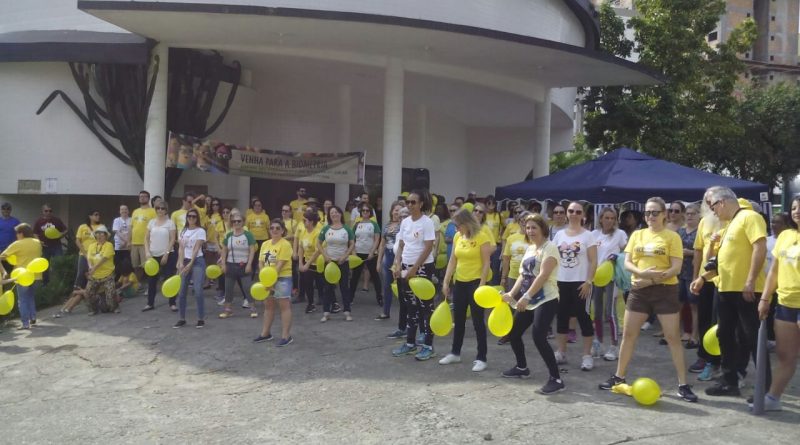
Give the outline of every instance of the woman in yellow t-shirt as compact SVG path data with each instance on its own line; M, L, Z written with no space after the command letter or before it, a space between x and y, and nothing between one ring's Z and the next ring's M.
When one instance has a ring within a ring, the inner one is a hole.
M257 250L259 249L265 240L269 239L270 235L268 229L270 222L269 216L263 209L262 203L258 198L252 202L252 212L247 215L245 221L245 225L254 237L257 243ZM256 274L257 266L256 258L254 258L252 277L254 279Z
M644 215L648 227L637 231L632 234L625 250L625 268L632 273L632 286L626 305L623 334L616 373L599 385L601 389L611 389L614 385L625 382L626 369L632 357L641 327L651 314L656 314L663 329L664 337L668 343L678 378L678 394L684 401L697 402L697 397L686 382L686 370L683 346L680 340L680 325L679 314L681 307L679 296L677 276L681 270L683 255L683 246L679 235L666 227L667 205L661 198L653 197L646 202Z
M317 250L316 242L322 227L319 223L319 214L312 208L305 211L303 219L303 224L298 228L296 238L298 262L298 268L300 276L299 290L300 294L300 300L308 302L304 313L311 313L315 311L316 307L314 303L314 287L316 287L318 294L318 299L321 300L324 285L322 271L317 271L316 261L320 254Z
M501 283L507 291L513 287L519 276L519 267L522 259L527 249L531 242L528 236L523 233L516 232L511 234L504 240L502 256L501 277ZM517 214L518 218L517 220L521 222L529 213L525 212ZM512 224L519 226L516 220Z
M286 234L285 238L293 248L292 269L292 293L294 294L299 288L299 276L296 238L297 232L302 223L292 217L292 209L290 205L284 203L281 210L281 219L283 220L286 230Z
M468 209L461 209L452 217L458 231L453 240L453 253L449 261L443 285L443 295L450 295L450 282L455 277L452 299L454 304L454 332L451 352L438 362L443 365L461 362L460 356L465 330L467 306L471 308L472 318L478 344L478 353L472 369L475 373L485 370L487 365L487 336L483 308L474 302L474 292L480 286L486 284L490 266L490 257L496 246L488 233L481 230L480 224Z
M114 275L114 247L112 243L108 242L109 232L103 224L94 229L94 237L97 241L86 246L86 256L89 267L87 272L88 280L85 296L85 300L89 309L89 315L94 315L100 312L118 312L118 306Z
M88 268L87 255L87 249L89 245L95 242L94 231L101 225L100 220L100 213L96 210L91 210L88 214L86 223L79 226L76 232L76 237L75 242L79 251L79 255L77 269L77 273L74 286L77 289L85 289L87 285L87 273Z
M42 256L42 245L38 238L35 237L32 227L26 223L22 223L14 226L16 240L7 247L0 255L0 261L6 260L10 256L14 255L17 259L15 268L20 268L25 267L34 259ZM37 274L34 283L29 286L16 285L18 306L22 325L19 329L30 329L31 325L36 323L35 293L41 285L41 274ZM2 275L5 275L5 270L1 265Z
M769 313L772 295L777 291L778 296L774 326L778 361L769 390L764 399L764 406L767 411L781 411L780 398L795 372L800 348L800 261L800 234L796 228L800 220L800 197L794 197L791 206L791 218L795 227L784 230L778 237L772 252L773 260L758 306L759 318L764 321Z
M258 342L267 341L273 339L270 330L275 314L275 303L277 299L280 310L282 333L281 339L277 343L278 347L286 346L293 341L290 332L292 320L291 304L292 282L292 262L293 250L291 244L284 238L287 231L282 219L273 219L269 226L270 239L262 243L259 255L259 271L266 266L274 267L278 273L277 282L273 285L271 294L265 303L265 314L261 334L253 341Z
M488 228L491 233L496 245L496 249L492 254L490 259L493 275L491 280L491 284L496 285L503 285L500 280L501 270L502 239L503 225L504 222L501 214L497 209L497 204L493 195L488 195L485 200L485 207L486 213L484 216L484 225Z

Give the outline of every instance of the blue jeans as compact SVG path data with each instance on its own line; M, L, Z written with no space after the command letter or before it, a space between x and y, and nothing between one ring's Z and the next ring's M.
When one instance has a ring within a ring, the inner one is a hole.
M197 306L198 320L205 320L204 306L203 285L205 278L205 270L206 266L204 257L197 257L195 260L191 270L191 278L193 282L195 298ZM186 316L188 286L190 277L188 276L182 276L181 287L178 295L179 317L180 320L185 320ZM183 260L184 267L191 261L185 258Z
M18 306L20 317L23 327L30 327L30 321L36 319L35 297L35 293L41 286L41 281L37 280L30 286L24 286L18 285L16 286L17 292Z
M391 289L391 285L394 281L393 275L391 269L394 262L394 252L389 249L385 249L383 258L382 269L384 277L383 284L383 294L384 298L383 303L383 314L390 315L392 300L394 298L394 294Z

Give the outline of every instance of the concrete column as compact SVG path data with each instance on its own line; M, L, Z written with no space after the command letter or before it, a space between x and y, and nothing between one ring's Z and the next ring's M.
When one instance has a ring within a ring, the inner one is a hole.
M423 104L418 106L417 111L417 123L419 139L419 152L417 166L419 168L425 168L427 165L427 113L427 106Z
M240 176L238 179L237 207L241 212L245 212L249 208L250 192L250 186L251 178L248 176Z
M533 159L533 178L549 175L550 141L551 107L551 95L549 89L545 95L544 100L535 104L534 126L535 130L535 147Z
M168 82L168 46L164 44L157 44L153 51L153 55L159 57L158 73L154 93L148 113L145 141L144 176L144 190L150 191L151 196L164 195L167 139L167 106L168 94L167 90Z
M387 65L385 76L384 121L383 166L383 221L388 221L390 217L390 202L401 193L402 180L403 136L404 86L404 73L401 60L390 58Z
M351 135L352 127L352 93L350 85L340 85L339 90L339 139L338 148L339 152L347 152L352 151ZM344 209L349 197L349 192L350 184L336 183L335 190L334 203Z

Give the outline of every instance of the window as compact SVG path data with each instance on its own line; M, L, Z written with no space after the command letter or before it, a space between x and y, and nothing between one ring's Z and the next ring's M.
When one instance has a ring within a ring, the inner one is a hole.
M773 41L775 40L775 37L774 36L770 36L770 40Z
M771 21L775 22L773 21L775 21L775 16L771 16Z
M748 18L752 17L751 16L751 13L747 13L746 16Z
M748 52L745 53L745 58L749 59L750 57L750 53Z
M719 32L715 31L708 34L708 41L711 42L716 41L718 38L718 33Z
M774 77L773 75L769 75L769 79L771 82L774 78Z
M770 55L769 58L770 61L774 61L774 56L772 55Z

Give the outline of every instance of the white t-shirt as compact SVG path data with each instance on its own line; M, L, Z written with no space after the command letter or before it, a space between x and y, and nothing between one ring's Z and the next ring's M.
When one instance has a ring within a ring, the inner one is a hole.
M122 217L118 217L114 219L112 226L112 230L114 233L114 250L123 250L122 245L124 240L130 241L131 219L130 217L123 219ZM124 250L130 250L130 245L128 245Z
M588 248L596 244L595 238L591 231L585 230L577 236L568 236L565 229L558 232L555 236L553 242L558 250L560 255L560 266L558 270L557 280L564 282L583 282L587 280L588 276Z
M600 228L591 232L595 238L597 247L597 263L599 264L606 260L609 255L618 254L623 251L627 245L628 240L626 232L616 228L611 234L604 234Z
M180 239L184 247L184 259L192 259L193 249L197 243L204 243L206 239L206 231L202 228L198 227L193 229L185 228L180 235ZM196 257L202 257L203 253L202 249L199 249Z
M425 246L425 241L435 241L436 236L433 222L430 217L422 214L417 221L413 221L411 216L405 218L401 223L399 231L396 240L398 241L402 240L404 244L401 260L403 264L412 265L416 263L419 257L423 253ZM426 259L423 264L434 262L433 249Z
M539 249L533 244L528 247L520 263L519 272L523 279L520 294L527 292L535 279L540 273L542 264L546 259L551 257L560 262L559 253L553 242L547 240L543 246ZM556 269L550 275L545 282L542 288L544 295L544 299L537 301L532 300L530 305L525 309L530 310L534 309L544 302L559 298L557 283L557 271L559 267L557 264Z
M355 253L360 254L368 254L373 253L373 247L375 240L375 235L380 235L380 228L374 221L369 220L367 221L362 221L357 223L354 228L355 242Z
M170 231L176 231L176 226L169 218L163 224L159 225L156 219L151 219L148 224L148 230L150 234L150 239L149 250L151 255L159 257L162 256L170 251L172 247L169 243L170 239Z

